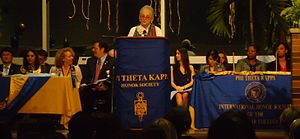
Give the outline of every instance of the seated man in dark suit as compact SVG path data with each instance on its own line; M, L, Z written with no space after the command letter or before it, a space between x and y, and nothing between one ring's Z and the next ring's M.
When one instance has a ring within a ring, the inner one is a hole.
M108 44L104 43L106 42L95 41L92 48L93 56L87 60L87 66L86 73L83 81L89 86L86 86L82 85L81 94L80 92L83 110L88 112L95 111L110 112L111 110L111 98L112 100L111 80L112 76L113 78L112 71L114 59L107 54L108 48ZM108 81L103 82L96 84L98 80L102 80L100 79L107 79ZM95 84L96 85L91 85L91 84Z
M20 65L15 65L17 64L12 63L13 59L13 52L11 48L10 47L6 47L2 49L0 53L1 57L2 64L0 66L0 73L2 73L2 76L17 74L21 73L20 72Z

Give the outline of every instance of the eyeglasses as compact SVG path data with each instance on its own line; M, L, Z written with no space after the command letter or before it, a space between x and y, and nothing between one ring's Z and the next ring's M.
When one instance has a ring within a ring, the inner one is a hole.
M148 15L140 15L139 18L146 19L150 19L152 17Z

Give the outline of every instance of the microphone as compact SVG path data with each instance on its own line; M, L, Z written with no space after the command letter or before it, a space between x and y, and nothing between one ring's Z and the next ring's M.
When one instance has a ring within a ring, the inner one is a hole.
M148 35L146 30L144 30L143 33L144 36L147 36Z

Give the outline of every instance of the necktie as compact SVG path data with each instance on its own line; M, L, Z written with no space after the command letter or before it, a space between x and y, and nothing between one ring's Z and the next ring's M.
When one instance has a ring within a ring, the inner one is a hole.
M101 59L98 59L97 63L96 68L94 79L93 83L95 83L98 79L100 72L101 68L100 70L101 66Z
M8 75L9 73L9 67L8 66L4 66L4 72L3 70L4 75Z
M145 29L143 32L144 37L145 36L147 36L147 31Z

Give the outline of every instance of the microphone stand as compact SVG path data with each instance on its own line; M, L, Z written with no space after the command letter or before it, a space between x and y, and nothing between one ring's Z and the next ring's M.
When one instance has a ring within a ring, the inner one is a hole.
M115 73L116 67L116 51L117 53L115 46L115 39L113 45L113 46L112 50L113 48L113 57L114 55L112 70L112 81L111 96L111 113L115 112L114 111L114 98L115 90L116 72Z
M115 73L116 75L115 71L116 55L116 49L114 45L115 45L115 36L106 35L102 35L102 38L111 39L112 39L112 47L111 47L112 49L110 50L113 50L113 62L112 67L111 80L112 78L111 83L111 98L110 96L111 101L111 105L110 112L113 113L114 111L114 97L115 91L114 93L115 89L115 75L116 77Z

